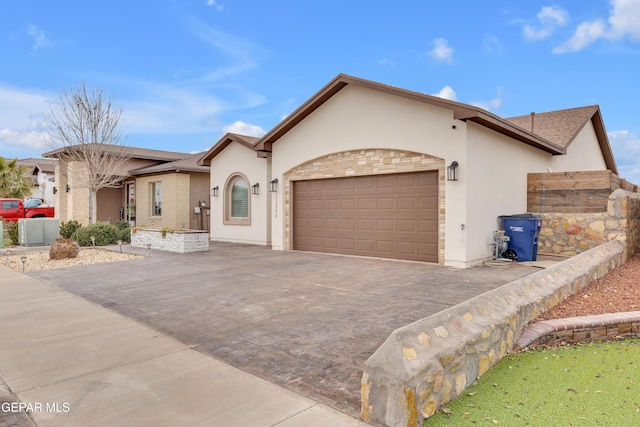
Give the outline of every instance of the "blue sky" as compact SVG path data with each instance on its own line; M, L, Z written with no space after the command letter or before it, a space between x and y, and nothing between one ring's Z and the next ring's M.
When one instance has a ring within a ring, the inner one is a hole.
M62 90L76 89L82 80L91 88L102 88L123 111L121 127L132 146L191 152L207 150L227 131L259 136L270 129L339 73L343 73L480 106L504 117L596 104L600 105L621 176L640 185L640 0L441 2L419 0L389 1L298 1L192 0L120 1L25 0L0 2L0 155L11 157L39 157L43 150L44 121L50 104Z

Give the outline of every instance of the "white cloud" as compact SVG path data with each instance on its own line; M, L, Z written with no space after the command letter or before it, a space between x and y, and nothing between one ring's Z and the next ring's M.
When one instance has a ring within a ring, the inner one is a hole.
M378 60L378 64L381 65L388 66L392 67L396 65L395 62L390 59L386 58L385 58Z
M537 16L541 23L549 23L554 24L559 26L563 26L567 23L568 19L568 15L567 11L559 7L555 6L546 6L548 7L543 7Z
M634 133L624 130L608 132L608 135L617 164L618 168L618 174L623 178L634 184L640 184L640 137Z
M201 20L193 19L189 25L189 29L195 37L228 56L230 60L230 65L223 66L212 71L197 80L209 82L219 80L226 77L233 77L241 73L246 72L258 66L257 56L262 55L262 49L258 46L212 27L205 24Z
M446 85L446 86L442 88L439 92L433 95L434 96L454 101L457 101L457 95L455 91L450 86Z
M447 40L442 38L437 38L431 43L434 47L430 52L431 57L437 62L441 62L452 63L454 50L449 44Z
M488 101L471 101L470 104L478 107L488 111L494 111L500 108L502 104L503 100L503 93L504 91L502 87L499 87L498 89L496 98Z
M568 12L560 7L554 6L547 6L541 8L537 15L540 26L536 27L527 24L523 29L523 34L526 39L531 40L542 40L550 37L557 28L566 25L569 19Z
M246 123L242 121L237 121L227 126L223 126L223 130L226 134L226 132L239 134L248 136L261 137L267 133L263 128L259 126Z
M221 11L224 7L225 6L219 3L215 0L207 0L206 3L207 5L212 7L219 11Z
M603 19L582 22L578 25L574 34L570 39L553 50L554 53L566 53L579 51L589 46L599 39L618 40L627 36L635 41L640 41L640 1L636 0L610 0L611 10L608 20L608 27Z
M503 55L505 53L506 49L504 45L498 38L498 37L493 34L486 34L483 39L483 43L485 51L491 54Z
M43 31L34 25L29 25L27 28L27 33L32 37L34 42L33 47L34 50L44 47L48 47L53 45L53 42L48 39Z
M605 27L604 22L598 20L596 21L588 22L586 21L579 24L573 36L567 41L561 45L553 49L552 52L558 54L580 51L594 42L605 34Z
M609 36L613 38L620 38L628 35L630 37L634 40L640 40L640 2L636 0L611 0L612 12L608 19L611 29Z
M526 39L531 40L542 40L548 38L552 34L551 30L546 29L542 28L540 29L536 29L528 25L523 28L523 34Z
M0 85L0 151L30 150L37 149L41 152L43 147L45 131L44 118L49 111L50 94L16 89ZM39 155L39 152L33 154Z

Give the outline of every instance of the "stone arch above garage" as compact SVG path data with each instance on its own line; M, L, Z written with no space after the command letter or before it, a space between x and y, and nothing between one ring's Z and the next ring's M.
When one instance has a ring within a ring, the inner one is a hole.
M284 174L284 195L285 199L284 214L285 250L292 249L292 216L293 212L292 197L292 181L347 177L432 171L438 171L438 264L444 264L444 230L445 184L445 163L443 159L426 154L408 151L391 149L360 149L334 153L311 160L294 167Z

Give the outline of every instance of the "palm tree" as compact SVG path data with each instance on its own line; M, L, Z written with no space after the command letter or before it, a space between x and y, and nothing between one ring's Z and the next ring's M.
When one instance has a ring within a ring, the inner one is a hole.
M26 168L17 164L17 158L13 160L7 161L4 157L0 157L0 197L7 198L18 198L23 199L31 194L33 184Z

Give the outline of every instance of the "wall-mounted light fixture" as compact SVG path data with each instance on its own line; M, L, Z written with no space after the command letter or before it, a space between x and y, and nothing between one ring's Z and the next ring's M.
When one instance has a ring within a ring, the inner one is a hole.
M277 190L278 178L276 178L271 181L270 180L269 191L272 192L277 192Z
M252 195L258 195L259 193L259 183L255 183L251 188L253 189L251 191Z
M58 191L56 187L54 185L53 190L53 194L57 194Z
M447 181L457 181L458 179L458 167L459 165L457 161L453 161L447 168Z
M67 193L70 192L70 187L67 183L66 187L66 191Z
M217 186L211 188L211 193L213 197L218 197L218 193L219 187Z

